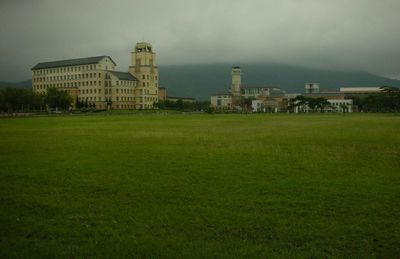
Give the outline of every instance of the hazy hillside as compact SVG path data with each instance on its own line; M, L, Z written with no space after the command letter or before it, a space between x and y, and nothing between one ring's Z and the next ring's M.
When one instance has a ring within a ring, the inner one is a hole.
M289 92L303 92L305 82L316 82L320 83L322 89L337 89L344 86L381 86L386 85L400 87L400 80L394 80L363 72L353 72L333 71L313 69L291 66L268 64L240 64L242 68L242 83L245 85L268 85L280 87ZM210 95L218 93L226 93L231 83L231 64L207 64L205 65L190 65L160 66L159 70L160 78L160 85L167 88L167 94L173 96L183 96L194 97L201 100L209 100ZM28 80L16 83L0 82L0 88L8 87L31 88L31 80Z
M282 88L289 92L303 92L305 82L319 82L322 89L337 89L344 86L380 86L387 85L400 87L400 81L382 77L363 72L350 72L310 69L299 67L269 64L241 64L242 72L242 83L245 85L268 85L277 86ZM190 65L168 66L160 67L159 71L160 77L160 84L167 88L168 95L192 96L201 99L208 100L211 94L226 92L231 83L230 74L231 64L209 64L207 65Z
M32 81L30 80L24 80L26 81L16 82L8 82L0 81L0 89L3 88L11 87L16 88L31 88L32 84Z

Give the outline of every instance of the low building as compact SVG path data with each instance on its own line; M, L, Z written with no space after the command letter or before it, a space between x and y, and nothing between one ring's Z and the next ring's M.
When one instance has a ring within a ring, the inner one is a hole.
M188 102L193 103L197 100L195 98L189 97L184 97L170 96L166 96L166 100L174 102L178 102L176 101L181 100L184 102Z
M158 96L159 101L164 101L164 103L167 99L167 93L166 88L162 87L159 87Z
M327 99L327 102L330 104L325 106L320 110L317 111L321 112L347 112L352 113L353 111L353 100L349 99ZM313 112L308 105L303 105L305 106L295 106L294 111L295 113L306 112Z
M341 88L340 89L340 93L344 94L346 96L365 96L373 94L378 94L382 92L383 90L379 87L343 87Z
M245 98L253 98L255 99L268 97L281 96L285 95L286 93L285 91L277 87L271 86L243 86L242 89L242 96Z
M261 100L262 99L252 100L252 111L255 112L278 112L281 110L282 102L273 98L268 98Z

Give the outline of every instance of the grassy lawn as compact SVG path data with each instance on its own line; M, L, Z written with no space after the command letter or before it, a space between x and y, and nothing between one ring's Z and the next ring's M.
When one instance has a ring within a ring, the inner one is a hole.
M373 257L394 258L400 256L400 116L356 114L350 115L112 115L0 119L0 257L187 257Z

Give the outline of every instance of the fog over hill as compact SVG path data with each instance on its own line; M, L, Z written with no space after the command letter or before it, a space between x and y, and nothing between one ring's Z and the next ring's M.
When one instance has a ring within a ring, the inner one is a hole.
M226 93L231 83L231 66L238 65L242 67L242 85L262 85L279 87L289 92L303 93L304 84L308 82L313 82L320 83L321 90L337 90L341 87L348 86L374 86L376 87L386 85L391 86L400 87L400 80L395 80L364 72L336 71L306 68L294 66L271 64L204 64L202 65L185 65L159 66L160 86L167 88L167 94L173 96L194 97L200 100L209 100L211 94ZM16 83L0 82L0 87L31 87L31 81L28 80Z

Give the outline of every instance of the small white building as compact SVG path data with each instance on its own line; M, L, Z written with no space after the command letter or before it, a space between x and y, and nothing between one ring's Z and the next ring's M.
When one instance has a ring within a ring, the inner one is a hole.
M330 107L325 108L325 111L328 112L353 112L353 108L352 110L353 104L353 100L351 99L328 99L329 104L330 102Z
M258 99L259 100L252 100L252 111L255 112L275 112L275 113L279 111L279 102L273 99L266 99L262 100Z
M329 105L325 106L322 112L349 112L349 113L353 112L353 100L351 99L327 99ZM304 112L311 112L311 109L307 106L309 105L306 105L302 107L298 106L295 106L294 111L295 113Z

